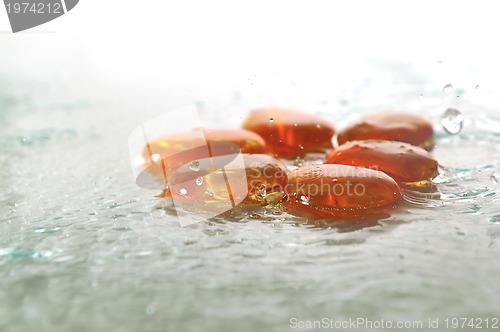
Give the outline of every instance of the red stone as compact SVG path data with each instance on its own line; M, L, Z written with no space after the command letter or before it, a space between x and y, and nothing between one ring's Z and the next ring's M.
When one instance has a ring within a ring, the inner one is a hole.
M294 158L309 152L321 152L332 147L331 139L334 133L334 129L330 123L318 116L291 109L274 107L252 110L243 123L243 128L250 130L260 135L265 140L267 147L267 153L277 157L288 158Z
M340 164L364 167L378 170L387 174L398 182L415 182L432 179L438 175L438 163L428 152L421 148L406 143L393 141L368 140L364 141L353 141L340 146L326 157L325 164Z
M390 210L392 206L400 197L400 189L398 185L391 177L379 171L358 167L342 165L311 165L299 168L289 173L285 193L289 196L285 203L288 213L293 214L305 215L314 219L337 217L338 218L359 218L377 213L383 209Z
M380 112L365 115L339 132L337 139L340 146L348 141L363 140L384 140L405 142L429 150L433 149L433 130L431 122L425 118L415 114L400 112Z

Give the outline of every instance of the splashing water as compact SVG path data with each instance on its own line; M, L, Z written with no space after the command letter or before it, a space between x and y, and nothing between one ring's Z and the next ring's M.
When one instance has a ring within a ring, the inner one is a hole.
M463 127L464 118L460 111L452 108L448 108L441 117L440 122L442 126L446 131L448 133L452 135L456 135L456 134L460 133Z

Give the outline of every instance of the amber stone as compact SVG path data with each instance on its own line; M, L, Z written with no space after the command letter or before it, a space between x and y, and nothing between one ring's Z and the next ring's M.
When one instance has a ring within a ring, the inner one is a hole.
M357 166L369 168L381 171L389 175L398 182L417 182L425 180L430 180L438 175L438 163L426 150L406 143L393 141L369 140L364 141L353 141L342 145L328 155L326 159L325 163L330 164L339 164Z
M251 131L239 129L197 129L190 132L177 133L164 136L153 140L149 142L149 146L145 148L145 155L149 157L149 153L156 156L155 159L161 159L178 152L182 152L199 146L216 142L226 142L236 144L240 149L242 153L253 153L257 154L265 152L265 141L257 134Z
M176 169L181 166L194 160L225 155L243 153L263 153L265 150L265 142L260 136L253 132L245 130L232 130L218 129L214 130L204 129L197 129L192 131L172 134L151 140L143 150L142 155L144 163L141 167L145 170L138 176L137 183L140 186L150 188L162 188L167 181L167 174ZM169 196L168 190L159 196Z
M268 155L260 154L241 154L230 160L224 161L225 156L196 160L198 167L194 169L188 165L182 166L173 173L171 177L170 190L177 200L192 210L208 211L220 207L221 203L233 202L233 206L240 204L265 204L280 200L284 195L284 189L287 182L287 173L286 166L280 161ZM244 163L237 163L239 159Z
M267 147L267 153L277 157L286 158L294 158L309 152L320 152L326 149L332 149L331 139L334 134L334 129L330 123L318 116L287 108L268 107L251 111L244 121L243 128L250 130L260 135L265 140Z
M421 116L414 114L402 112L379 112L365 115L339 132L337 139L339 145L343 144L349 141L360 140L384 140L405 142L429 150L433 149L433 128L431 122L427 119Z
M391 209L393 204L401 197L400 188L394 180L383 172L354 166L324 164L326 165L311 165L301 167L289 173L285 192L289 198L284 203L287 208L287 212L291 214L304 214L311 218L316 219L333 217L344 218L358 218L380 212L382 208Z

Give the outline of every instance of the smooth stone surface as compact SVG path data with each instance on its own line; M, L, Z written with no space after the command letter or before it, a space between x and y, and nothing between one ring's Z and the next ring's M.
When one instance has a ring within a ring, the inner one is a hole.
M432 123L427 119L419 115L405 112L378 112L361 116L358 120L348 126L340 131L337 138L338 144L341 145L349 141L362 140L383 140L404 142L421 147L429 151L433 149L433 130Z
M393 141L367 140L365 141L353 141L342 145L330 153L326 158L325 163L330 164L340 164L364 167L381 171L387 174L398 182L415 182L432 179L438 175L438 163L426 150L406 143Z
M288 184L285 191L289 198L284 204L288 208L287 212L292 214L296 213L305 214L314 219L333 217L345 218L369 216L376 212L381 212L380 208L389 207L400 198L400 189L398 185L391 177L379 171L358 167L342 165L328 165L314 165L301 167L289 173L288 178Z
M326 120L318 116L292 109L275 107L268 107L251 111L244 121L243 128L250 130L260 135L266 141L267 147L267 153L277 157L286 158L294 158L309 152L320 152L326 149L332 149L331 139L335 132L333 126Z

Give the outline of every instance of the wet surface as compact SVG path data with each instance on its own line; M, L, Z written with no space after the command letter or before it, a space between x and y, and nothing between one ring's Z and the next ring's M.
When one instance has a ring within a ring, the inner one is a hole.
M500 171L500 118L491 97L477 95L474 81L470 90L462 89L460 101L446 99L442 86L430 78L417 84L402 85L394 83L389 74L380 74L336 94L312 99L305 103L339 127L355 117L376 107L391 107L412 111L430 117L436 129L436 147L432 153L442 165L435 195L410 193L408 200L384 220L333 224L311 223L270 208L204 221L181 228L167 202L152 199L158 192L140 188L135 184L128 155L127 138L130 131L147 118L158 114L158 100L148 101L143 113L136 112L139 101L131 106L118 94L106 97L70 90L63 100L52 92L71 88L61 83L48 80L19 79L7 75L1 83L0 183L0 330L5 331L153 331L288 330L291 318L310 320L326 317L340 319L361 317L390 320L426 320L430 317L497 317L500 300L497 288L500 265L496 264L500 249L500 188L498 182ZM242 89L235 100L230 91L221 92L214 100L197 104L209 126L237 127L254 102L256 91ZM455 135L448 135L440 126L440 118L448 107L458 108L464 118L463 130ZM377 73L402 72L391 67L383 67ZM376 91L390 91L381 96Z

